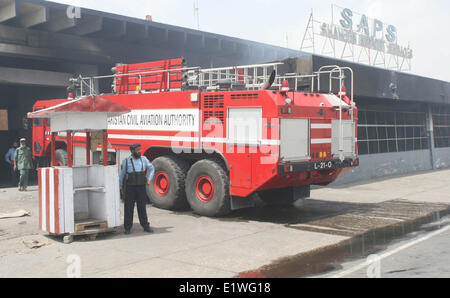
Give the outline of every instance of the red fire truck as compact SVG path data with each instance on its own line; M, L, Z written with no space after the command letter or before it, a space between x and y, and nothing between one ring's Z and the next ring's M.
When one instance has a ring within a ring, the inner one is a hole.
M185 67L184 58L129 65L116 65L111 76L85 78L81 77L72 80L68 99L39 101L34 106L34 111L86 96L97 96L130 107L132 113L109 119L107 135L110 145L108 157L111 163L119 162L129 154L128 148L133 143L142 143L143 152L155 166L155 176L147 192L153 205L162 209L176 210L190 206L195 213L206 216L222 216L235 209L252 206L255 193L267 203L286 204L310 197L310 185L328 185L358 165L357 136L357 125L358 115L352 94L346 95L344 82L350 85L353 93L353 73L351 69L337 66L326 66L309 76L302 76L294 73L278 74L283 62L277 63L207 69ZM60 135L56 136L57 144L56 159L60 167L73 162L67 155L67 150L79 155L88 158L84 152L77 153L92 136L74 133L71 137ZM43 161L50 156L51 124L45 121L33 123L33 154ZM99 94L96 90L100 80L110 80L113 90L111 94ZM100 148L94 155L94 162L102 159ZM304 86L308 81L308 90L299 91L300 86ZM321 94L325 80L328 91Z

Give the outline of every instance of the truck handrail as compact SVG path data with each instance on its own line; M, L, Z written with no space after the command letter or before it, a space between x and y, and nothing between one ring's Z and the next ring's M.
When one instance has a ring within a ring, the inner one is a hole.
M333 80L340 80L340 89L343 85L343 81L345 72L350 72L351 82L351 107L354 108L353 85L353 70L348 67L340 67L336 65L325 66L321 67L318 71L308 75L301 75L294 73L289 73L282 75L278 75L278 67L284 63L276 61L275 63L255 64L239 66L223 67L203 69L200 67L184 67L173 69L168 69L144 71L139 71L128 73L117 73L110 75L106 75L85 77L81 76L70 81L80 90L80 96L98 94L95 87L99 80L114 79L113 90L114 94L118 92L116 83L118 79L127 78L138 79L138 84L136 89L136 93L143 93L160 92L163 90L144 90L142 80L143 76L161 75L166 77L167 82L167 91L173 90L180 91L184 86L193 87L206 90L217 89L219 83L224 80L243 85L246 90L260 90L268 80L274 70L276 74L276 78L273 87L281 90L284 79L294 81L294 90L298 91L300 80L310 80L311 93L315 92L316 84L318 92L321 92L321 82L323 74L329 74L330 83L329 94L333 91ZM170 88L170 75L173 73L181 73L182 85L178 84L181 88ZM333 76L338 73L338 77Z

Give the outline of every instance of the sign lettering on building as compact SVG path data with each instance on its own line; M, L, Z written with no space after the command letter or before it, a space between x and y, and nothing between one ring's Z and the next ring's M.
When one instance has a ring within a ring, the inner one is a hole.
M401 70L405 67L405 62L410 65L410 61L413 57L413 50L408 46L399 45L398 40L398 29L393 25L387 24L378 19L372 19L364 14L358 14L348 8L343 8L333 5L332 8L332 22L322 22L315 20L312 13L309 21L307 30L302 42L302 51L312 47L315 53L318 46L323 49L320 54L332 54L337 58L352 58L358 62L364 62L360 60L368 60L369 64L376 65L384 64L385 68L397 68ZM325 39L323 46L319 44L317 37L321 37ZM318 31L313 27L318 25L320 27ZM340 47L336 44L336 40L341 43ZM332 48L326 51L327 46ZM334 22L337 16L338 21Z

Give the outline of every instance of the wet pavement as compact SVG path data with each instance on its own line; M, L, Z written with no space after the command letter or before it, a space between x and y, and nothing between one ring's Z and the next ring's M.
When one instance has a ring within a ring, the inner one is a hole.
M354 236L363 233L369 229L383 227L425 216L431 213L446 209L449 205L445 204L411 202L404 200L396 200L373 204L335 202L316 200L309 200L299 209L288 206L281 207L277 206L266 206L240 210L236 211L222 220L233 221L247 221L268 222L282 224L288 227L296 229L337 235Z
M317 200L310 200L300 211L290 208L276 208L270 207L256 208L247 213L243 212L240 216L233 218L237 220L249 220L277 222L283 224L289 228L331 235L346 236L350 238L338 244L279 260L256 270L242 273L238 277L248 277L255 276L275 278L284 277L288 278L297 277L306 277L331 271L341 268L341 263L351 259L365 257L385 249L388 244L412 232L421 230L423 225L438 220L443 216L450 214L450 206L445 204L410 202L403 200L397 200L373 204L360 204L328 202Z
M408 234L400 239L395 240L373 254L369 256L348 261L341 264L338 269L325 274L315 276L315 277L336 278L450 278L450 256L448 253L448 248L450 244L450 216L448 216L432 224L423 225L420 230Z

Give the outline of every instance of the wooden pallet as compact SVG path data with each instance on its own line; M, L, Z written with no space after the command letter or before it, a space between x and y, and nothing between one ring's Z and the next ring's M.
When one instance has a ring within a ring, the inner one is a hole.
M82 232L90 230L98 230L107 229L108 225L107 221L97 220L88 219L86 220L76 221L75 224L75 232Z
M117 233L119 229L115 228L108 228L106 229L88 229L84 231L76 232L68 234L63 236L63 241L65 244L69 244L73 242L75 239L75 237L87 237L84 239L87 239L93 241L101 234L112 233Z

